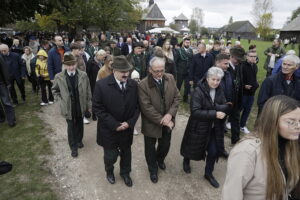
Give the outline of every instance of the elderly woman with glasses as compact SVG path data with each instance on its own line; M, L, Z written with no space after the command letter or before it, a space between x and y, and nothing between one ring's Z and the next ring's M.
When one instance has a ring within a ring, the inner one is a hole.
M297 197L288 194L294 189L294 194L299 193L300 167L300 148L299 144L300 124L300 106L299 101L283 95L279 95L271 98L266 102L256 124L256 130L252 133L244 138L234 147L229 156L227 170L226 178L223 189L222 198L224 200L281 200L294 199Z
M191 173L190 160L206 160L205 173L204 177L206 178L213 187L218 188L219 184L213 175L214 165L220 155L223 151L224 147L223 139L224 135L224 119L229 109L229 106L226 101L222 88L219 86L224 73L219 67L211 67L208 71L205 78L200 80L192 96L190 106L191 112L181 145L181 154L184 158L183 163L183 168L186 173Z

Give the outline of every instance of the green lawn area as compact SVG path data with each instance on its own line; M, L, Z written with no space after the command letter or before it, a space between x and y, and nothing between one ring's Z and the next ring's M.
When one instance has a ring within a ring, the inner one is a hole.
M250 44L248 44L248 40L243 40L242 38L241 43L241 44L246 51L248 50L249 45L254 44L256 45L257 49L257 54L259 58L258 68L259 68L258 74L257 76L259 84L261 85L261 84L265 78L266 74L266 72L263 67L266 59L266 56L264 55L264 51L273 44L269 41L252 40ZM255 101L249 118L248 119L247 126L249 130L253 130L253 126L256 118L257 112L257 106L256 101L257 103L257 97L259 90L259 88L256 93ZM181 111L188 111L189 113L189 105L185 103L181 103ZM298 48L298 43L295 47L296 55L299 55ZM291 49L291 45L288 45L286 49L285 50L287 51ZM237 40L233 39L231 40L233 44ZM183 88L182 86L181 93L183 96ZM207 39L206 42L207 44Z
M55 200L57 197L53 190L53 186L51 183L51 174L50 170L47 166L47 156L51 155L52 151L48 140L45 136L46 134L50 134L50 130L46 129L44 124L41 119L38 118L37 113L41 110L39 105L40 101L37 95L32 93L27 84L26 90L27 98L26 103L22 103L15 108L17 119L17 124L14 128L10 128L6 123L0 123L0 160L4 160L13 164L13 170L6 174L0 176L0 199L3 200ZM19 94L19 102L21 102Z

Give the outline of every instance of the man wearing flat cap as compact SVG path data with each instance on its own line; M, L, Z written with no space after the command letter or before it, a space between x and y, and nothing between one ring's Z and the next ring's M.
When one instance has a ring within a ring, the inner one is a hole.
M243 85L242 70L241 65L242 61L245 61L245 50L241 47L232 47L230 50L230 65L228 69L231 75L233 82L233 95L232 104L233 102L231 113L230 113L228 121L229 121L231 125L227 124L227 128L231 128L231 143L233 144L237 143L240 139L240 111L242 103L243 91Z
M130 188L132 185L132 181L130 176L131 168L131 147L133 139L133 135L134 127L139 115L138 92L137 83L133 80L129 79L129 74L133 67L127 60L125 56L122 55L113 57L112 69L113 67L113 74L96 82L93 99L93 104L92 108L98 119L97 134L97 141L98 145L102 146L104 150L104 161L106 173L106 177L109 183L114 184L115 182L114 169L114 165L119 155L120 155L120 174L123 179L125 184Z
M52 88L53 94L55 98L60 104L61 113L66 120L68 125L67 131L68 133L68 140L71 151L71 157L78 157L78 148L83 148L83 124L83 118L86 111L91 111L91 90L89 81L88 77L86 73L82 71L77 69L77 64L76 59L70 51L64 54L63 68L64 70L55 76L54 83Z

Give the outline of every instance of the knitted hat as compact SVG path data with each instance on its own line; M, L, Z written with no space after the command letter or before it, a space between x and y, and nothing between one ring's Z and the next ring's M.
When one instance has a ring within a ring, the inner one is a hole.
M120 55L122 56L114 56L113 59L112 68L117 71L125 72L130 71L133 67L128 61L124 55Z

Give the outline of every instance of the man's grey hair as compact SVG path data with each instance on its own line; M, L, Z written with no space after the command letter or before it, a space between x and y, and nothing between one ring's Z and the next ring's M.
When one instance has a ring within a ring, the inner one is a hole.
M223 78L224 74L223 70L215 66L214 66L210 68L209 69L206 76L208 78L214 76L216 76L220 78Z
M0 44L0 50L5 50L9 49L8 45L4 44Z
M149 63L150 67L157 66L165 66L165 59L161 57L156 57L156 56L152 58Z
M298 56L294 55L288 55L283 58L283 63L285 61L289 61L294 63L296 66L297 67L299 67L300 63L300 60Z

